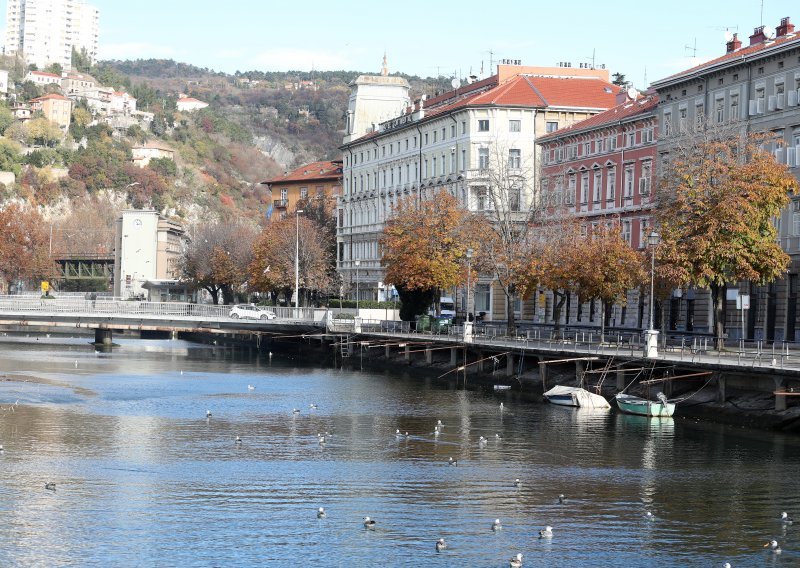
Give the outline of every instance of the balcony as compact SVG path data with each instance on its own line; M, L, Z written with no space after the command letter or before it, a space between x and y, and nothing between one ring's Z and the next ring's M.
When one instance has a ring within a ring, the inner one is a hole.
M277 209L286 209L288 205L288 199L275 199L273 203L274 208Z

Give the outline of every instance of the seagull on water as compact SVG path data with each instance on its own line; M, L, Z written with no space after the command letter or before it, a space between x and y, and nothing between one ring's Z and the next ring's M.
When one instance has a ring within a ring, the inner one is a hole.
M497 531L502 530L502 527L499 519L495 519L491 527L491 530L496 532Z
M326 513L323 507L320 507L317 512L317 517L318 519L322 519L326 517Z
M458 461L453 459L454 458L450 457L448 462L450 466L456 466L458 465Z
M724 568L732 568L730 563L726 562L723 567Z
M519 568L521 567L523 562L522 561L523 556L522 553L517 553L516 555L509 560L509 567L512 568Z
M294 413L292 414L299 414L300 412L300 410L296 408L294 408L292 412Z
M437 420L437 427L442 428L440 427L444 426L441 420Z
M440 552L446 549L447 545L444 539L445 538L439 538L435 545L436 552Z
M793 521L792 517L787 516L789 515L785 511L781 513L780 520L783 524L790 525L794 522Z
M499 433L496 433L495 436L495 440L497 441L501 441L502 439Z
M782 550L779 546L777 541L773 539L769 542L767 542L764 546L765 548L769 547L771 552L775 554L781 554Z
M518 488L521 487L521 483L520 479L516 478L514 482L514 486Z
M249 391L255 390L255 386L254 386L250 384L249 383L247 387Z
M207 410L206 413L206 417L208 418L212 417L212 412L209 410Z
M558 497L558 503L560 504L564 504L566 501L565 495L564 494L560 494Z
M481 436L480 435L479 442L478 440L480 446L482 446L486 445L487 441L485 437Z
M56 490L56 484L53 482L47 482L45 485L45 489L47 490L54 491Z
M376 521L372 519L368 516L366 516L363 523L364 527L368 529L374 529L376 524Z
M545 528L540 530L539 533L539 538L550 538L553 536L552 527L550 526L546 526Z
M235 444L241 444L242 442L241 437L237 435L235 439Z
M655 520L655 516L649 511L648 510L645 514L645 516L646 520L650 521L654 521Z
M309 404L309 408L312 409L318 409L318 406L319 405L311 403L313 404Z

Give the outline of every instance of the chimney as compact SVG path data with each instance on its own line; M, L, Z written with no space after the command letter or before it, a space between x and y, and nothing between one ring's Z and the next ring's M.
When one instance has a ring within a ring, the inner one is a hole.
M776 29L776 37L784 36L793 32L795 27L790 21L790 17L781 18L780 25Z
M762 25L755 28L753 34L749 38L750 42L749 45L751 46L762 42L766 40L766 36L764 32L764 26Z
M741 48L742 44L741 40L738 37L738 33L734 33L732 39L726 43L726 53L730 53L737 50Z

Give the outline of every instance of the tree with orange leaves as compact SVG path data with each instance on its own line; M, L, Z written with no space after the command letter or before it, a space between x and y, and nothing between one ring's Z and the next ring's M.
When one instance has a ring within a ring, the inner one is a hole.
M777 231L772 221L788 203L788 194L798 190L797 180L762 147L771 142L763 135L752 135L743 139L737 131L725 134L703 135L702 139L689 140L675 146L663 171L657 197L657 217L661 239L656 253L659 275L679 286L708 287L711 291L714 310L714 330L717 348L721 348L724 329L723 313L726 283L744 280L765 284L774 280L786 271L789 259L777 241Z
M576 286L575 290L580 298L585 299L598 298L601 302L601 342L604 338L605 324L604 308L607 303L626 301L628 291L640 286L648 280L648 273L645 267L645 260L641 253L632 249L628 242L622 238L621 229L617 222L596 226L578 245L577 252L581 260L576 276Z
M439 296L436 292L454 287L466 280L466 251L470 248L477 248L475 225L476 220L467 210L459 206L456 198L445 192L441 192L420 204L415 198L410 197L400 201L391 218L386 221L382 242L383 254L382 262L386 271L385 280L394 284L403 303L401 318L410 319L421 312L433 299L438 306Z
M0 225L2 237L0 241L0 277L8 283L46 279L53 275L53 264L49 257L49 236L44 226L44 222L37 211L25 209L16 204L10 204L0 211Z

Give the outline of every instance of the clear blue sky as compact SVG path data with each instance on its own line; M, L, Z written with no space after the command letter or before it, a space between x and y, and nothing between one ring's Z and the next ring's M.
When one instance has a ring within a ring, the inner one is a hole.
M401 2L385 3L372 0L281 2L266 0L193 1L187 0L138 0L134 2L92 0L100 12L100 57L110 59L167 58L228 72L251 70L288 70L299 69L379 71L384 50L388 53L390 70L426 76L478 73L483 62L487 71L491 50L495 60L502 58L520 59L527 65L555 65L560 61L589 62L594 50L597 63L624 74L640 88L650 82L691 66L695 40L697 60L706 60L724 53L724 30L738 31L746 45L753 28L761 23L762 0L676 0L661 2L608 2L604 0L521 1ZM763 23L775 27L783 16L791 16L800 30L800 4L795 0L763 0Z

